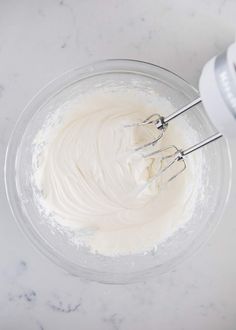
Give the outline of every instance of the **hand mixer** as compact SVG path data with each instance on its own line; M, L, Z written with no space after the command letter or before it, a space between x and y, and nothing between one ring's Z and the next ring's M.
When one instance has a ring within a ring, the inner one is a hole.
M159 172L150 180L152 181L156 179L177 163L180 164L177 171L172 172L171 176L165 181L169 182L175 178L186 169L185 156L220 138L224 135L231 136L236 133L236 43L234 43L223 53L207 62L202 71L199 83L200 96L196 99L168 116L164 117L158 114L154 114L145 119L143 122L127 125L128 127L139 126L154 125L159 133L155 139L135 149L136 151L145 149L150 146L154 146L164 135L168 127L168 123L185 112L202 102L205 109L213 124L220 131L206 139L184 150L179 149L173 145L144 154L144 157L150 157L157 154L161 155L161 166Z

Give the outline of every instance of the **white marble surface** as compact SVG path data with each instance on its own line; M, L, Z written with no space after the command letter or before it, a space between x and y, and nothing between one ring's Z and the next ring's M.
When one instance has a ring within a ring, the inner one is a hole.
M236 0L200 0L196 1L154 0L137 1L133 0L0 0L0 177L0 330L22 329L27 330L52 330L56 329L85 330L95 329L112 330L199 330L236 330L236 209L234 200L236 195L236 181L234 176L232 195L224 218L211 239L197 255L188 260L174 271L145 283L123 286L112 286L86 282L68 275L34 250L28 241L17 228L6 201L3 179L3 160L8 138L17 117L31 97L47 82L69 69L99 59L115 57L142 59L171 69L196 85L202 65L213 55L224 49L235 37ZM236 149L236 143L232 143L232 148ZM236 150L232 155L236 161Z

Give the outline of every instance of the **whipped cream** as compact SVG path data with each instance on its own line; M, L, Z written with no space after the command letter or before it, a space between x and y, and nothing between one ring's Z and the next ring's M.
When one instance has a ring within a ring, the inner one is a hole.
M34 151L33 164L34 169L33 182L39 192L35 193L37 201L48 215L48 221L55 221L65 229L74 232L74 243L88 247L91 252L109 256L113 256L147 252L156 247L190 219L194 211L197 187L200 183L196 178L196 167L193 159L189 157L187 170L173 181L163 188L158 180L149 183L160 167L160 158L154 157L143 158L142 151L134 152L136 147L152 140L158 132L154 127L126 127L126 125L142 121L151 114L156 113L166 114L175 110L169 101L155 94L146 94L136 90L106 90L102 88L84 95L56 111L47 121L34 140ZM174 144L181 147L191 141L182 126L187 125L183 120L182 124L173 124L168 128L164 137L158 144L158 148Z

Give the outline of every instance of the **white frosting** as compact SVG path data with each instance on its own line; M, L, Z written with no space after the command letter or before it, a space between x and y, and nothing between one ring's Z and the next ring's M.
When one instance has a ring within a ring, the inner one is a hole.
M174 110L169 101L157 96L148 96L134 90L124 91L107 91L99 90L82 97L60 110L45 123L44 128L40 131L35 140L34 170L34 184L42 191L43 199L43 208L53 214L53 218L64 227L75 233L76 243L86 245L91 251L110 256L144 252L152 249L169 236L190 218L194 209L195 197L192 190L198 184L194 178L194 167L189 159L188 169L164 189L160 190L159 181L154 181L151 185L146 185L160 167L160 159L156 157L148 158L143 158L141 152L134 152L134 147L153 139L157 130L153 128L125 128L126 124L138 122L155 112L163 113L170 112ZM185 137L182 128L172 124L158 147L172 144L183 146Z

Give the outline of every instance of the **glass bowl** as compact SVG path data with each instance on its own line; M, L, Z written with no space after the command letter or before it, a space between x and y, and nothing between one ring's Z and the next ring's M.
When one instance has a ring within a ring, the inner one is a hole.
M171 269L178 263L194 252L209 237L222 215L229 194L231 178L231 166L229 150L226 140L222 138L216 142L203 148L201 152L205 160L203 174L205 179L194 214L187 224L159 246L156 252L117 257L109 257L93 254L82 248L76 248L69 240L63 231L58 230L43 219L34 200L30 178L32 171L32 141L38 131L42 126L46 118L60 105L65 103L74 95L101 86L121 84L137 88L149 88L170 100L173 105L177 108L196 98L198 94L196 90L181 78L168 70L149 63L131 60L105 60L66 73L49 84L36 95L23 112L17 122L8 145L5 162L5 185L9 204L18 225L40 251L69 273L83 278L106 283L130 283L143 280L151 276L156 276ZM199 140L208 137L214 130L203 108L200 104L195 110L191 110L185 115L193 129L197 132Z

